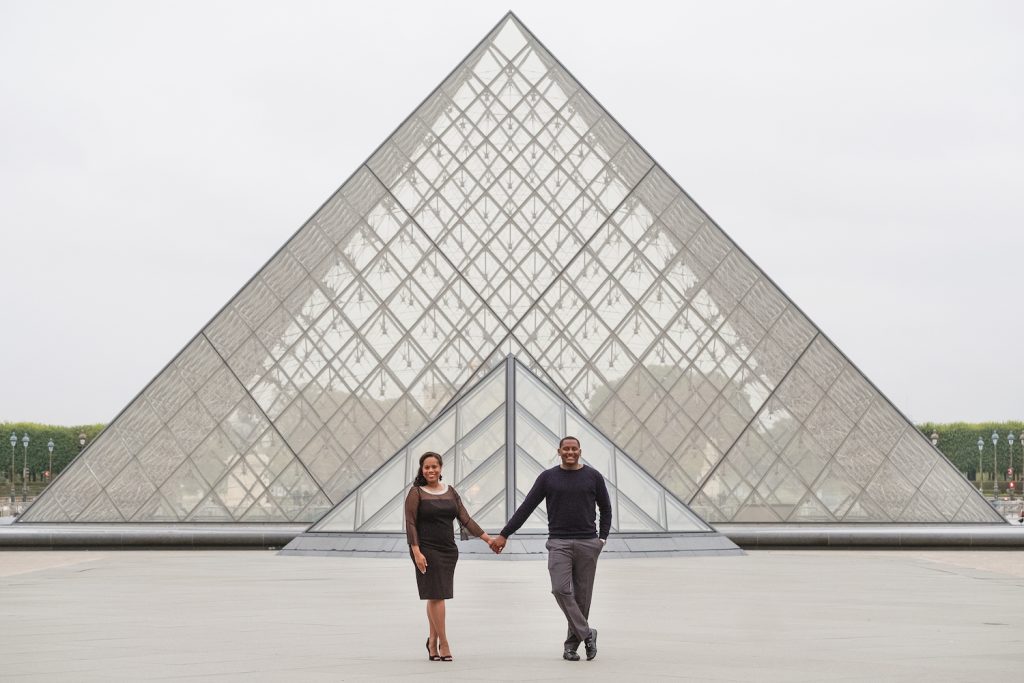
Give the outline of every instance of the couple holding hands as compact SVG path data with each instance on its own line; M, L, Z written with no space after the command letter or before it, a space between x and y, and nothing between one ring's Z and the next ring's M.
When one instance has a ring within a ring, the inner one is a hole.
M561 439L558 450L560 464L541 473L529 493L498 536L492 538L472 520L453 487L442 482L442 457L431 451L419 458L419 471L406 499L405 510L407 538L414 563L420 599L426 600L429 631L426 647L430 661L453 661L445 627L445 600L453 598L453 576L458 557L452 522L456 519L465 530L486 542L495 553L501 553L509 536L518 530L542 501L546 501L549 535L546 545L552 592L568 623L568 633L564 642L563 659L579 661L578 647L583 642L588 661L597 656L597 630L589 625L588 620L597 561L607 539L611 524L611 502L603 477L597 470L580 462L581 446L577 437L567 436Z

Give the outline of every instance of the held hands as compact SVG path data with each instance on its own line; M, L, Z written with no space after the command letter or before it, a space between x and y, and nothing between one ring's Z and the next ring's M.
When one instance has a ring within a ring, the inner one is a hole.
M507 540L504 536L498 535L498 536L491 538L489 542L489 545L492 551L496 554L500 554L504 548Z

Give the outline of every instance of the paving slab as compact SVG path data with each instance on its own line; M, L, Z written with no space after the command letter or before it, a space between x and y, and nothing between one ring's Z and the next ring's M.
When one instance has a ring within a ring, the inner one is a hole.
M564 662L559 656L565 626L550 594L543 562L464 562L457 567L455 599L447 604L454 663L427 662L422 643L426 636L424 605L417 599L411 562L401 559L281 556L269 551L189 551L7 551L0 554L0 602L5 624L0 679L7 681L218 680L232 681L447 680L631 680L740 681L906 680L965 681L1012 677L1024 664L1024 554L1019 551L752 551L742 556L632 559L599 564L592 621L600 629L600 655L592 662Z

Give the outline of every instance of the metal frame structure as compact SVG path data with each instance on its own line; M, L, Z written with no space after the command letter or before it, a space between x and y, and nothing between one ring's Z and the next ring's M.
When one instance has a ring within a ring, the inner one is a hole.
M398 447L457 402L510 353L676 497L712 523L918 523L1001 524L1000 515L783 293L520 22L511 12L81 454L18 521L28 523L310 523L365 483Z

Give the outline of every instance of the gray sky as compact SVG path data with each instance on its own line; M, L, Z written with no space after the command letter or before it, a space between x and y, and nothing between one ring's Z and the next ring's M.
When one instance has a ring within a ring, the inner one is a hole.
M611 113L900 409L915 421L1020 419L1024 393L1020 351L1024 328L1020 296L1024 288L1024 4L1017 2L512 2L74 2L0 1L0 419L76 424L111 420L470 50L510 7Z

